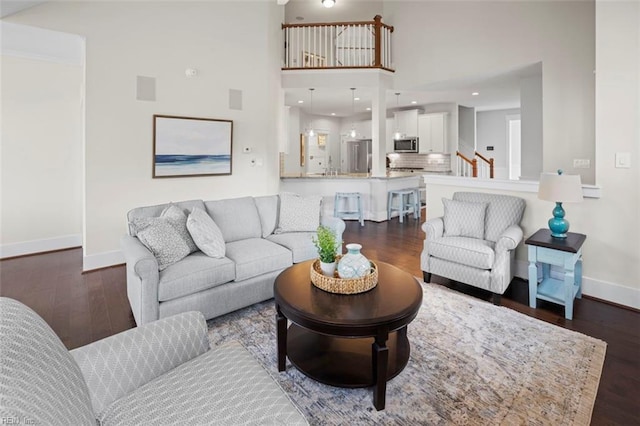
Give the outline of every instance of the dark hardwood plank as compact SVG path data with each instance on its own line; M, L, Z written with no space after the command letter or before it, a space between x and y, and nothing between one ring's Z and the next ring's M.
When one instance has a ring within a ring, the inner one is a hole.
M126 293L126 276L124 266L117 266L82 274L82 249L67 250L0 261L0 295L14 298L30 306L46 320L68 348L75 348L135 326ZM575 302L573 321L565 320L563 306L542 301L536 310L528 306L528 283L516 278L502 297L502 305L531 317L607 341L607 353L592 418L592 425L623 425L640 424L640 313L585 297ZM364 256L393 264L421 278L420 261L424 235L420 227L422 222L409 217L401 225L397 218L387 222L376 223L367 221L363 228L355 221L347 221L344 241L362 243ZM434 276L431 281L489 302L491 293L440 277Z

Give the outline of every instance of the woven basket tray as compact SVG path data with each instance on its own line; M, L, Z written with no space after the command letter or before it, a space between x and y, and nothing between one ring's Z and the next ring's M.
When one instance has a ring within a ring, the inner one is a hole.
M311 282L317 287L327 292L341 294L356 294L365 292L375 287L378 282L378 269L376 264L370 260L371 266L370 273L364 276L359 278L343 279L338 277L336 272L336 276L332 277L323 275L320 266L320 260L316 259L312 264L310 271Z

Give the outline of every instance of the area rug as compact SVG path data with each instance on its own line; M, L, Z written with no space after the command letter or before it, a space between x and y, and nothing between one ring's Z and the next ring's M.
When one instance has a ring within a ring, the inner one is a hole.
M423 304L417 317L408 327L411 354L407 367L395 378L388 382L385 410L377 412L372 404L372 388L344 389L321 384L303 375L287 361L287 372L277 372L275 312L273 299L209 321L209 337L213 346L231 340L238 340L257 358L300 409L312 425L354 425L377 424L422 425L549 425L589 425L606 351L606 343L601 341L447 289L436 284L423 284Z

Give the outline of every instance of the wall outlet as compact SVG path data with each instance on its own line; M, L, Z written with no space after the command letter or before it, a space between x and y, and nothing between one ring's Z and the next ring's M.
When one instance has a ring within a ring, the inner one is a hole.
M574 159L573 162L573 167L576 168L590 168L590 160L588 159Z
M631 157L630 153L626 152L617 152L619 153L615 153L615 167L618 168L630 168L631 166Z

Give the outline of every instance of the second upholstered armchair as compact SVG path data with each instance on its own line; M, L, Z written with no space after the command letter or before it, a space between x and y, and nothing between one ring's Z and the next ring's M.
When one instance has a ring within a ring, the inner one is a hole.
M513 265L515 249L522 240L523 234L520 224L525 208L525 202L522 198L504 195L467 192L455 192L452 200L443 199L445 215L425 221L422 228L426 235L421 256L421 266L425 281L429 282L433 274L484 289L493 293L493 301L497 304L513 278Z

